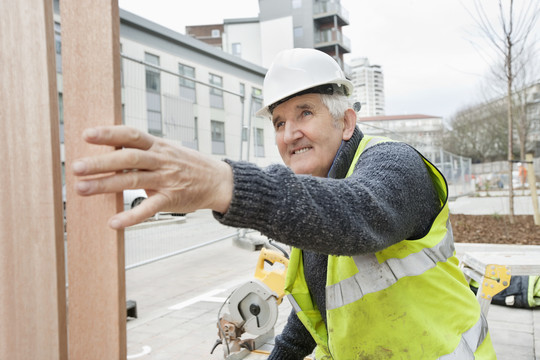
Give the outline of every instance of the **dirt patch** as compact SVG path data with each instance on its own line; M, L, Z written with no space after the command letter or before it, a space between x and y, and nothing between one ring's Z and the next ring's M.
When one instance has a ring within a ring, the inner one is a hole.
M450 218L452 226L455 242L468 243L516 244L527 245L540 245L540 226L534 225L534 219L532 215L514 215L514 224L511 224L508 215L474 215L450 214Z

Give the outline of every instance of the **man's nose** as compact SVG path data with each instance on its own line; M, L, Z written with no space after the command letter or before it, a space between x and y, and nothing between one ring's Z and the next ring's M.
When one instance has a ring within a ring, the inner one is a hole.
M288 121L285 123L284 136L284 142L287 143L292 143L298 139L302 136L302 132L300 128L297 125L295 121Z

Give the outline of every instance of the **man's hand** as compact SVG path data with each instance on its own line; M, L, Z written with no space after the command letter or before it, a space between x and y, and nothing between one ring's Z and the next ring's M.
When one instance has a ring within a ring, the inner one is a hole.
M109 226L115 229L120 229L140 222L160 211L167 211L183 213L194 211L198 209L211 209L222 213L226 212L232 199L233 185L232 169L227 163L213 159L196 151L171 144L165 140L125 126L89 128L83 132L83 140L92 144L112 146L123 149L103 154L79 159L72 164L73 173L77 176L99 175L88 178L80 178L75 185L76 192L83 196L107 193L121 192L125 189L145 189L149 197L137 207L115 215L109 221Z

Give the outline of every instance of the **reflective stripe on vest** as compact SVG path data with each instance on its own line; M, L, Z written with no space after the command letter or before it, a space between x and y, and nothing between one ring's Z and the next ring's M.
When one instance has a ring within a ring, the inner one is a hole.
M381 263L379 263L375 254L369 254L354 256L353 259L358 269L358 273L338 283L326 287L326 306L327 310L335 309L361 299L363 295L383 290L394 284L403 277L419 275L432 268L437 266L437 262L443 262L448 260L454 254L454 248L452 230L449 222L447 222L447 232L444 238L432 248L423 248L420 252L411 254L404 258L391 258Z

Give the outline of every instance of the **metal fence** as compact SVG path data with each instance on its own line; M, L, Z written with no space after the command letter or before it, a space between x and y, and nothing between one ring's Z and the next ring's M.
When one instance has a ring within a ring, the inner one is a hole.
M447 181L449 189L449 196L451 199L456 197L474 193L475 189L474 178L472 175L472 162L471 158L464 157L445 151L441 148L424 154L443 174Z
M475 178L476 190L486 191L495 190L508 189L509 185L509 168L508 161L498 161L494 162L475 164L472 165L472 172ZM520 160L517 160L512 163L512 179L514 188L518 188L522 187L521 179L519 177ZM533 167L535 171L536 178L540 179L540 158L535 158L533 161Z
M180 254L198 249L225 240L240 236L240 231L223 226L216 222L208 223L209 216L206 211L200 211L182 216L172 216L168 214L161 214L140 224L125 229L125 258L126 270L134 268Z

